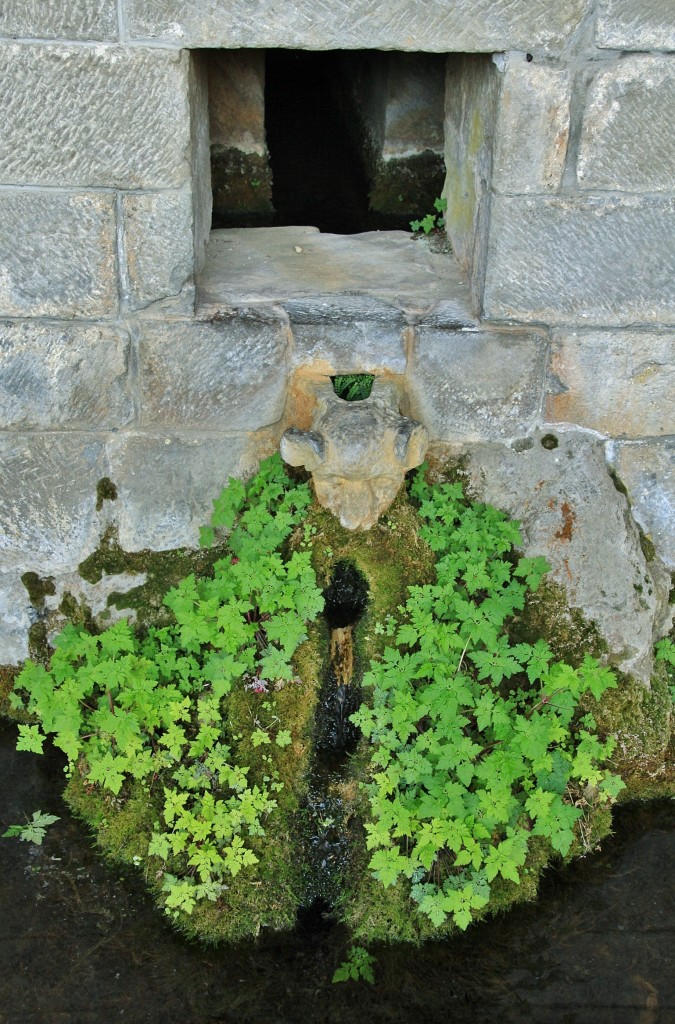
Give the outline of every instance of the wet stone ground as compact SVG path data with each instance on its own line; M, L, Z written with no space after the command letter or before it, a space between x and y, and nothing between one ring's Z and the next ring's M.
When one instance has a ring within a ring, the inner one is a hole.
M602 852L547 876L539 902L473 928L456 939L413 950L407 947L375 949L377 984L330 984L349 940L344 931L315 915L306 916L293 934L263 937L240 948L211 950L188 944L172 931L144 894L141 881L130 871L123 877L100 860L84 828L71 818L61 801L62 761L58 754L44 757L14 752L15 726L0 724L0 830L38 809L61 816L40 847L9 839L0 840L0 1024L197 1024L399 1022L488 1024L671 1024L675 1019L675 800L624 809L617 815L615 836L606 842Z

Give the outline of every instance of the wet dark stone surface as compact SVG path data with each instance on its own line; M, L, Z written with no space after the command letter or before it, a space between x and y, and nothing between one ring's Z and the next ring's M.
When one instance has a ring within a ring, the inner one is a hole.
M350 939L340 927L328 927L320 906L306 914L292 934L264 937L234 949L203 949L176 936L143 892L141 876L130 870L123 877L100 860L85 829L72 819L59 798L63 783L62 758L14 752L16 728L6 722L0 726L0 830L39 809L61 815L40 848L10 838L0 840L0 1023L8 1024L217 1024L337 1022L417 1022L424 1024L670 1024L675 1020L675 974L673 955L675 928L675 800L621 809L616 815L616 835L605 842L602 852L546 875L539 902L475 927L455 939L415 949L403 946L375 949L377 985L330 983Z
M330 584L324 592L324 615L328 624L331 629L339 628L354 624L360 619L364 612L368 601L368 586L366 580L356 567L347 561L341 561L336 564Z

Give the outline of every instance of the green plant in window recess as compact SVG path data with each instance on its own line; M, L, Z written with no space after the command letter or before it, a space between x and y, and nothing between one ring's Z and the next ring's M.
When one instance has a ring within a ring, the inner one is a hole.
M341 398L346 401L358 401L366 399L370 396L374 380L374 376L370 374L349 374L347 375L338 375L333 378L333 385L335 393Z
M173 624L138 635L125 619L97 635L69 624L57 638L48 669L29 660L17 678L11 704L32 713L38 724L20 725L17 749L40 753L47 736L68 756L68 772L80 771L88 785L123 801L139 783L153 798L159 813L145 855L163 880L164 906L169 915L190 914L198 900L216 900L229 880L258 862L249 840L265 834L265 821L274 811L282 785L274 758L293 738L274 712L272 697L263 703L251 726L251 745L266 745L265 773L252 778L250 766L236 758L238 736L228 735L228 695L237 687L265 695L293 680L292 655L306 637L306 625L322 610L323 600L306 550L282 556L283 544L303 520L310 498L309 487L289 481L278 455L265 461L248 485L233 479L215 502L211 525L202 530L202 544L211 545L220 529L228 532L226 556L215 563L211 578L189 576L167 593L163 603L173 612Z
M577 670L554 659L546 642L511 643L508 633L508 620L523 608L527 592L535 590L548 567L543 558L516 558L513 548L521 543L517 525L491 506L467 503L458 484L430 487L419 470L411 490L424 524L419 533L437 555L436 583L410 587L405 605L379 628L392 640L379 661L373 662L362 683L372 689L372 706L363 705L352 718L372 744L370 781L366 786L371 814L365 826L372 874L387 888L404 878L419 912L438 927L448 919L462 929L487 905L496 877L518 884L532 837L543 837L557 854L567 855L575 838L575 826L594 807L614 800L624 783L604 766L612 754L613 740L599 738L591 708L616 681L612 673L588 655Z
M447 210L447 199L443 198L436 198L433 203L436 213L429 213L421 219L410 221L410 227L413 232L422 232L427 235L436 230L443 230L445 227L445 214Z

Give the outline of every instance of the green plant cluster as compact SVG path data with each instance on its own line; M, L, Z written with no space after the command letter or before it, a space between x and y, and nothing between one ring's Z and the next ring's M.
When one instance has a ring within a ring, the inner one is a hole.
M613 740L601 741L589 706L617 683L612 673L588 655L578 669L555 660L546 642L511 643L507 623L523 607L528 590L535 590L548 567L543 558L516 558L512 550L522 542L516 525L493 507L465 502L460 484L427 485L420 470L411 489L424 524L419 533L437 555L435 584L410 587L406 603L380 627L392 641L362 680L373 689L372 708L364 705L352 718L372 744L371 779L366 785L371 817L365 824L371 871L385 888L407 878L412 899L436 928L449 921L463 929L487 905L496 877L519 883L532 837L543 837L560 856L569 853L578 821L593 807L611 802L623 787L621 779L602 766L612 754Z
M358 401L366 399L370 396L374 379L374 375L370 374L345 374L341 375L337 375L332 379L335 393L342 399L346 401Z
M413 232L423 232L426 236L435 230L443 230L445 227L445 214L447 211L447 198L435 198L434 203L435 213L429 213L422 218L410 222L410 227Z
M352 945L348 952L347 960L343 961L335 971L332 978L333 984L352 980L357 981L362 979L374 985L375 980L373 967L377 959L362 946Z
M32 819L24 824L16 824L10 825L2 835L3 838L18 838L23 841L31 842L36 845L41 845L46 835L47 828L61 819L57 816L53 815L38 810L33 812Z
M675 703L675 643L667 636L655 644L656 660L664 662L668 678L669 686L669 691L674 705Z
M263 696L247 737L229 727L227 698L236 688L270 695L293 680L292 656L306 637L306 624L317 616L324 605L307 550L281 554L291 533L301 525L310 499L309 486L291 484L277 455L263 463L248 486L234 479L215 502L211 525L202 531L202 544L210 545L221 527L228 532L228 555L216 562L211 578L187 577L164 597L175 622L137 635L125 619L96 636L70 624L58 635L48 669L29 660L17 679L11 701L37 718L39 724L19 725L18 749L41 753L47 735L66 753L71 774L76 768L90 785L122 801L140 784L159 813L145 855L163 881L163 904L170 915L190 914L198 901L216 901L232 879L258 860L251 841L265 834L266 819L274 812L282 785L274 756L294 739ZM262 770L255 779L240 750L263 747Z

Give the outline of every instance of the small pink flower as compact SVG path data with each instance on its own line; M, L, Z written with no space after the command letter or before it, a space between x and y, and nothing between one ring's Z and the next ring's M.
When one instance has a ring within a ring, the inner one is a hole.
M245 689L259 694L268 692L268 684L266 680L257 678L252 681L252 682L245 684Z

